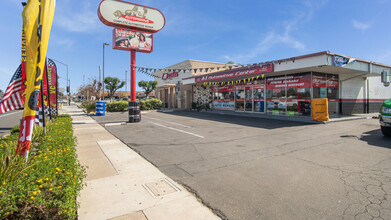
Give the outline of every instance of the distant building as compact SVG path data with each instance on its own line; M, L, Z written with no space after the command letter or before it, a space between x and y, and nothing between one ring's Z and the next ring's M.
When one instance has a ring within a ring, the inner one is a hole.
M128 97L129 99L130 95L130 92L120 91L116 91L113 97L113 98L118 99L122 99L120 98ZM146 97L145 92L143 91L136 91L136 99L142 99ZM155 98L155 93L153 90L148 96L148 97L153 98Z
M153 74L161 77L154 79L158 81L156 89L156 97L162 100L163 104L165 108L169 108L190 109L193 101L193 85L185 85L181 79L204 74L209 73L227 68L234 66L233 64L229 64L192 60L187 60L165 68L164 69L168 71L158 71Z

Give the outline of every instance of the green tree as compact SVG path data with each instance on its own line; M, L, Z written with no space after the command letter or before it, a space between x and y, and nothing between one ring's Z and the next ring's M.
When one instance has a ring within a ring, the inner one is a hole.
M0 99L3 97L4 93L0 88Z
M111 100L113 96L118 89L122 88L125 84L125 82L124 81L120 81L120 79L116 77L105 77L104 81L106 90L107 90Z
M155 90L156 86L158 82L156 81L146 81L142 80L138 82L138 86L144 89L146 96L147 98L149 94L154 90Z

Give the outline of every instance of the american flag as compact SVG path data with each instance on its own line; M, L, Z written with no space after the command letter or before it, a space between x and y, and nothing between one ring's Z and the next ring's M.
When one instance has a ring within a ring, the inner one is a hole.
M22 65L20 65L13 76L6 90L2 100L1 99L0 108L0 114L13 110L23 108L24 106L21 97L20 93L22 82Z

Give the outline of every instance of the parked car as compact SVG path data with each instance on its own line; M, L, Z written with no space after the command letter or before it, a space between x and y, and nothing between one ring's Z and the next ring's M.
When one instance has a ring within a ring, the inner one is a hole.
M391 99L389 99L384 101L380 110L379 121L381 126L381 130L384 136L391 137Z

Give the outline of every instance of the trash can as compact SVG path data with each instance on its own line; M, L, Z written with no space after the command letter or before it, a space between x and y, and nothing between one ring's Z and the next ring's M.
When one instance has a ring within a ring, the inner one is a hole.
M105 114L105 102L103 101L96 101L96 115L99 116L104 116Z
M141 120L140 104L138 102L130 101L129 102L128 106L129 118L129 123L131 123L140 122Z

